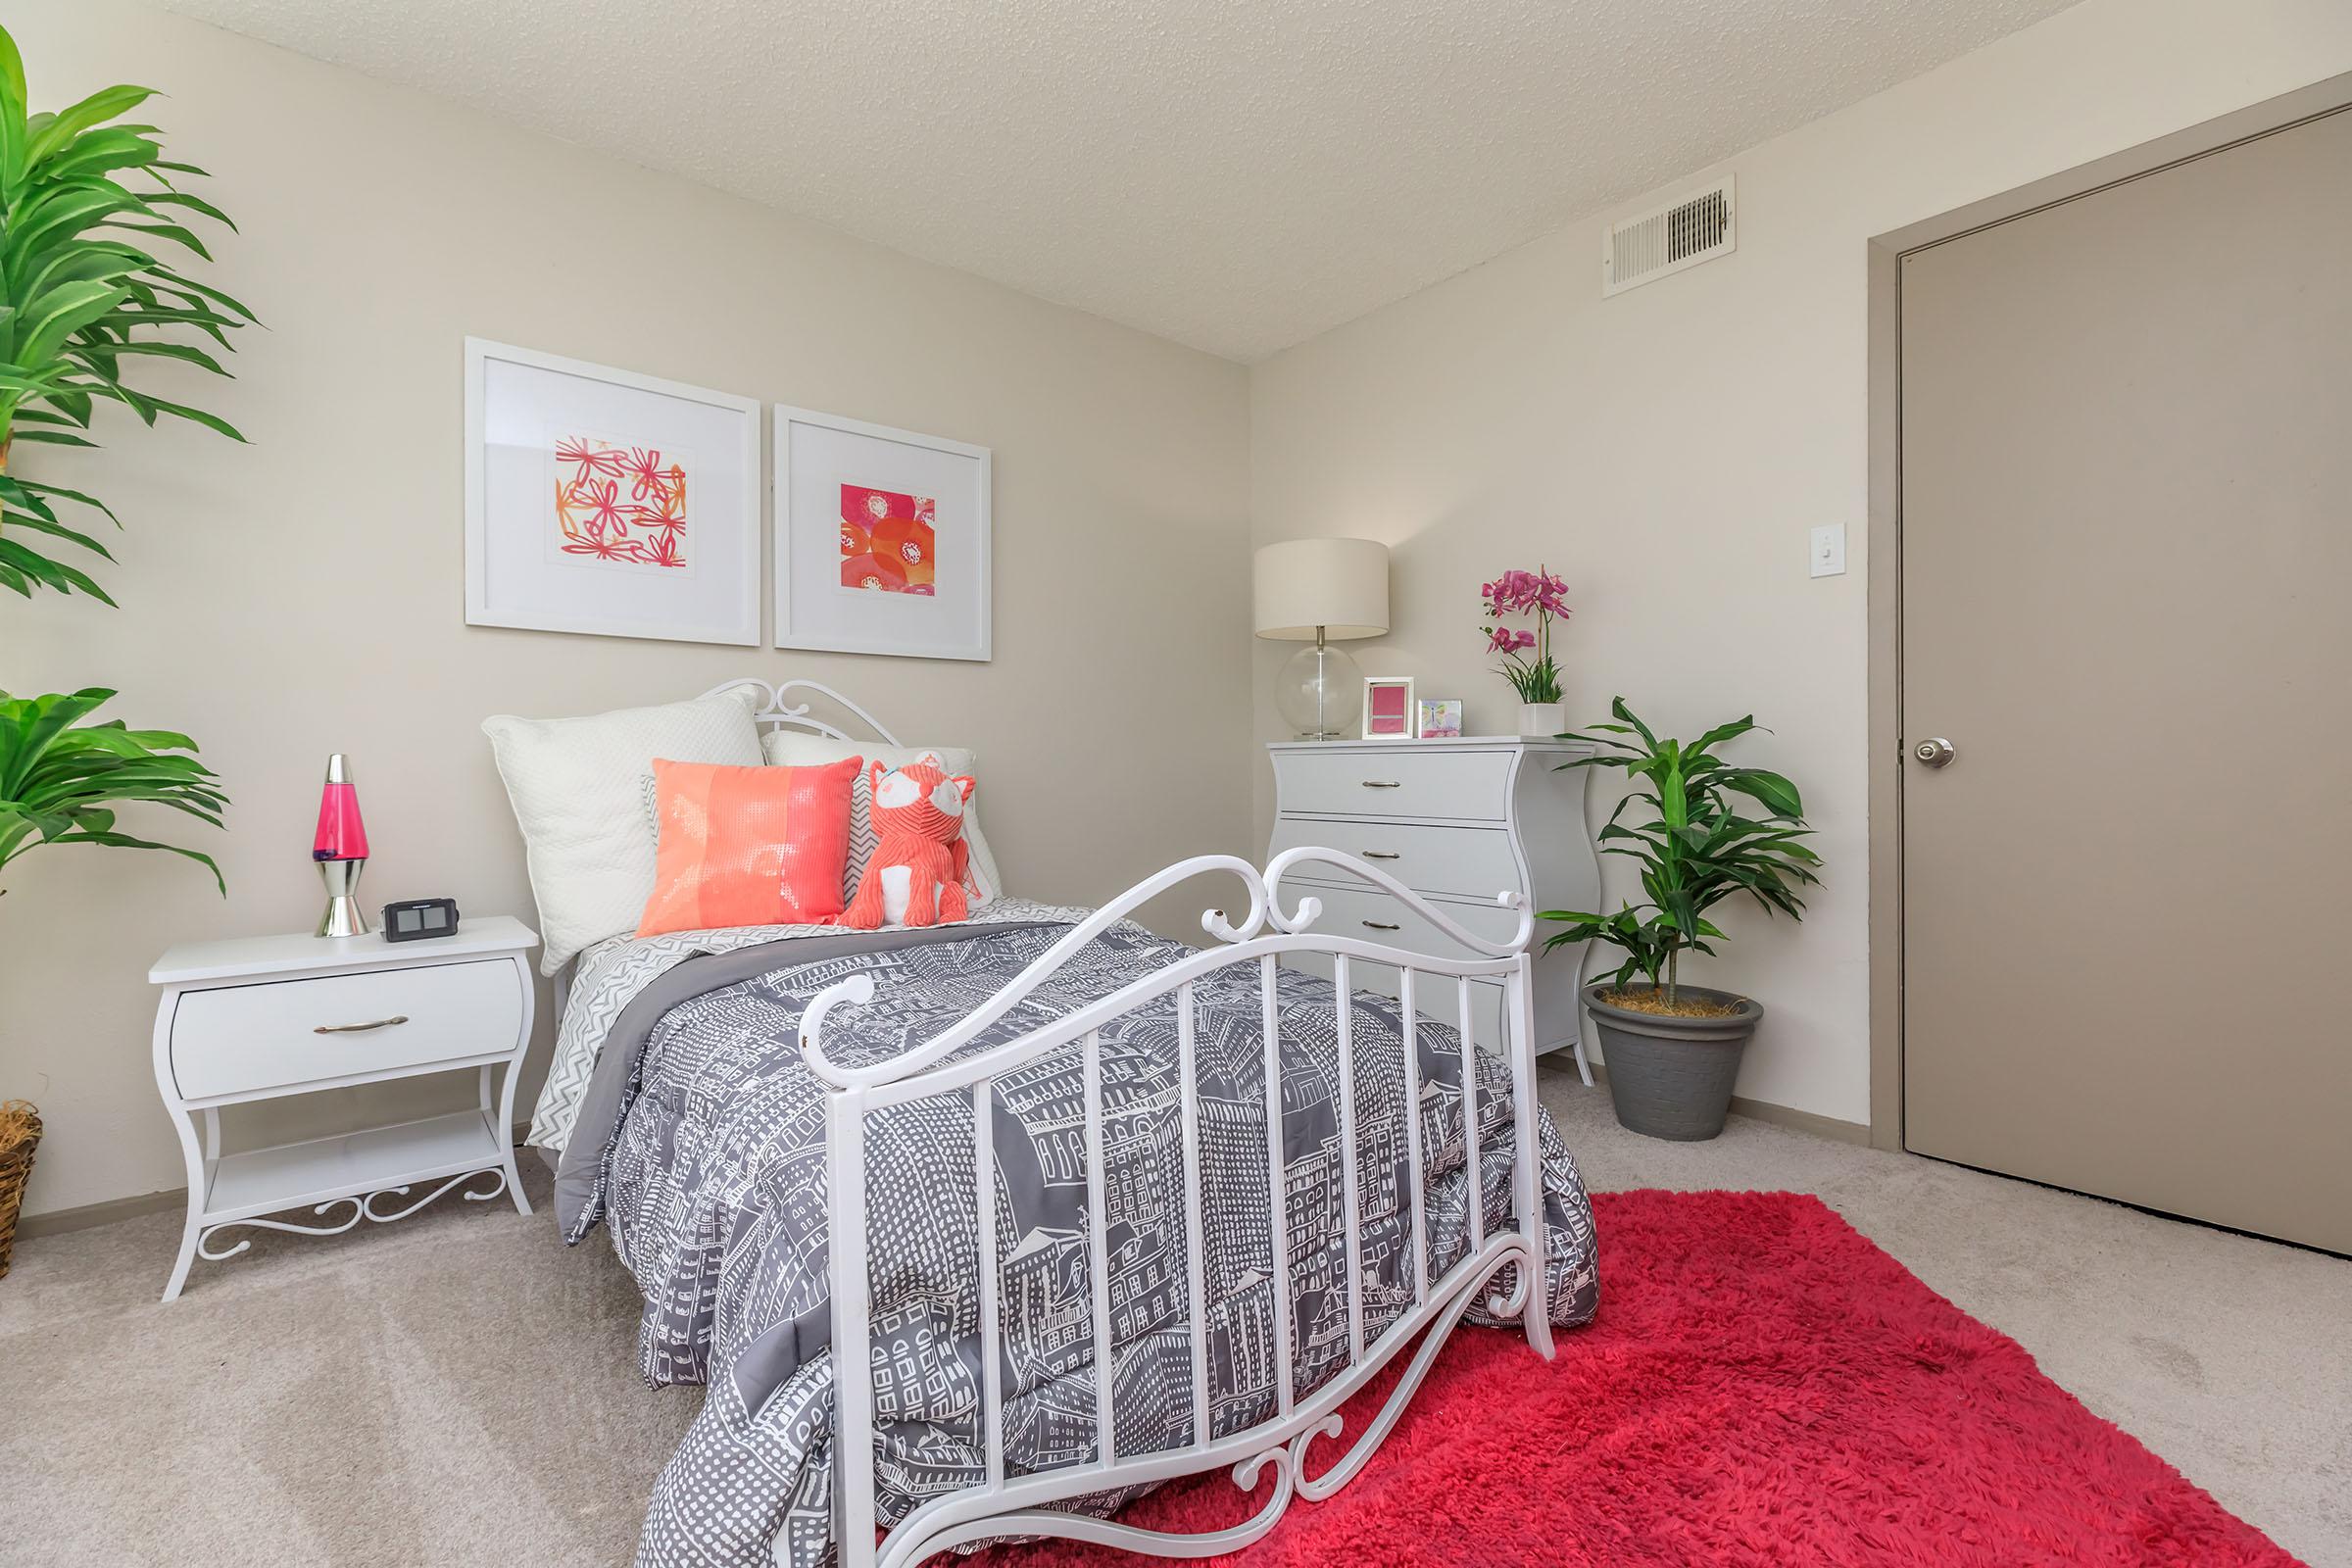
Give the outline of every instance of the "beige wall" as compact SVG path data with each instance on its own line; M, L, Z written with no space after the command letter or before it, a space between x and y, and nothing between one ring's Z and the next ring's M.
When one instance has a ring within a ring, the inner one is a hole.
M1477 585L1501 568L1544 561L1570 580L1579 613L1561 642L1572 712L1589 719L1621 692L1651 719L1682 735L1750 710L1773 730L1741 754L1800 781L1830 878L1802 928L1735 910L1732 946L1703 976L1759 995L1769 1014L1742 1075L1741 1095L1851 1122L1868 1121L1865 646L1868 240L1882 234L2352 69L2352 9L2335 0L2091 0L2050 21L1733 160L1741 209L1737 254L1606 301L1597 290L1599 215L1275 358L1252 371L1251 512L1256 542L1319 533L1379 537L1395 547L1393 635L1352 648L1369 673L1415 674L1424 695L1465 697L1470 729L1508 730L1516 701L1479 653ZM1809 579L1806 530L1833 521L1848 528L1848 573ZM1263 645L1256 662L1258 735L1280 733L1265 693L1286 646ZM1271 780L1257 760L1257 828L1269 825ZM1638 892L1623 862L1608 862L1610 899ZM2002 961L1998 932L1986 933L1987 975Z
M324 755L353 754L374 849L367 901L450 893L469 911L530 911L518 846L477 721L494 710L548 716L674 699L739 673L818 677L860 697L905 737L976 746L988 832L1015 891L1051 900L1098 900L1177 857L1249 847L1247 391L1241 368L385 84L120 0L62 0L9 8L42 107L121 79L154 84L172 154L216 171L211 195L241 222L209 276L262 313L227 385L158 375L159 391L220 410L253 439L241 449L183 425L150 433L118 416L95 462L19 448L22 471L100 490L128 525L104 579L121 602L0 603L0 686L21 692L115 685L119 717L194 733L236 799L226 834L184 833L219 854L230 883L223 903L198 869L158 857L77 850L39 851L11 866L0 909L0 1095L35 1099L49 1122L26 1209L35 1213L178 1186L180 1158L151 1081L149 961L175 940L302 928L320 901L306 850ZM471 333L724 390L991 445L996 451L996 660L983 665L472 629L463 624L461 338ZM339 1092L314 1112L351 1115L357 1101Z

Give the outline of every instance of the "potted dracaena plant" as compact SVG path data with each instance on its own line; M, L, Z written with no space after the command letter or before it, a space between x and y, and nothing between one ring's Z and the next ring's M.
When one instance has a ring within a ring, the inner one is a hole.
M155 126L122 121L153 93L145 87L112 85L57 112L30 112L23 62L13 36L0 27L0 585L27 598L44 591L115 602L83 566L112 557L92 531L94 514L121 524L96 497L24 474L19 443L90 448L93 409L105 402L121 403L151 427L161 416L186 419L242 442L243 436L215 415L132 387L133 370L157 361L176 361L224 377L227 369L191 333L226 353L231 332L256 318L236 299L184 275L174 258L211 259L202 240L180 220L192 215L235 227L215 206L182 188L205 172L165 158ZM34 847L71 844L168 851L202 863L225 892L217 864L198 852L138 837L117 826L117 808L145 802L219 826L226 798L185 735L86 719L115 692L89 688L70 694L18 697L0 689L0 870ZM0 1237L9 1231L30 1151L24 1144L0 1184ZM37 1138L39 1120L24 1106L17 1122Z
M1682 982L1680 961L1687 951L1712 956L1724 934L1707 911L1742 893L1766 909L1802 919L1801 888L1817 883L1818 857L1800 841L1808 835L1797 787L1778 773L1727 763L1715 750L1757 727L1749 716L1719 725L1690 743L1659 737L1618 697L1610 707L1616 720L1573 737L1600 749L1562 767L1621 767L1634 785L1597 837L1603 852L1639 862L1645 902L1611 914L1546 910L1541 918L1565 924L1545 948L1598 939L1626 955L1612 978L1588 986L1582 995L1596 1021L1617 1120L1633 1131L1681 1142L1712 1138L1722 1130L1743 1050L1764 1012L1754 1000ZM1622 820L1638 803L1653 820L1629 826Z

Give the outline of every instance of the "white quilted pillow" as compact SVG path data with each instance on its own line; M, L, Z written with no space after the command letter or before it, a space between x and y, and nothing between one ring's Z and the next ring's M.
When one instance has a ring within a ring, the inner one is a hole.
M910 763L927 753L937 755L948 775L979 777L974 753L964 748L891 746L841 741L818 735L778 729L764 737L765 760L772 765L815 766L853 757L862 758L867 769L878 760L888 769ZM973 906L1003 897L1004 890L993 853L982 832L979 808L986 795L985 787L977 790L964 814L963 836L969 848L969 869L978 885ZM845 870L845 903L854 893L865 865L878 845L871 823L868 781L861 778L852 792L850 855Z
M604 938L636 929L655 879L656 838L642 808L641 783L655 760L759 766L762 755L753 714L765 705L764 689L746 684L692 701L575 718L535 720L498 714L482 721L522 834L541 926L543 972L553 974L578 951Z

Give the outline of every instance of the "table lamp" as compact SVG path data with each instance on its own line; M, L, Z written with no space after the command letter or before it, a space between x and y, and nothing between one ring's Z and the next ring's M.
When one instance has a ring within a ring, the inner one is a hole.
M1349 538L1318 538L1283 542L1259 548L1254 557L1254 626L1258 638L1311 642L1284 664L1277 683L1276 709L1298 738L1320 740L1351 738L1358 728L1363 677L1357 662L1331 642L1383 635L1389 630L1388 549L1376 541Z

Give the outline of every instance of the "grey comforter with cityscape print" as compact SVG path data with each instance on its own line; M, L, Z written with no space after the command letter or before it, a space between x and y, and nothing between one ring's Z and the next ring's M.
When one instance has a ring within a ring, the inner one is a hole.
M652 1384L708 1383L705 1406L655 1489L637 1559L647 1565L775 1563L812 1568L832 1555L825 1093L799 1056L796 1023L813 994L854 971L874 975L875 1002L827 1016L828 1054L845 1063L888 1059L960 1022L1067 929L1035 925L794 961L793 943L776 943L773 967L670 1006L635 1051L611 1127L580 1125L574 1139L602 1139L597 1181L567 1239L604 1220L648 1301L640 1331L641 1367ZM983 1480L971 1098L957 1092L876 1114L867 1125L869 1270L875 1335L878 1509L887 1525L929 1496ZM1007 1474L1070 1466L1094 1457L1095 1398L1079 1052L1074 1045L998 1080L995 1128ZM1116 1434L1122 1457L1191 1443L1191 1342L1174 1002L1167 997L1102 1030ZM1211 1422L1214 1436L1250 1426L1273 1413L1273 1317L1260 996L1255 965L1233 965L1196 983ZM1329 983L1285 968L1278 989L1283 1069L1277 1093L1287 1167L1287 1251L1297 1299L1293 1351L1301 1394L1336 1376L1348 1360L1335 998ZM1352 1022L1367 1344L1408 1307L1414 1291L1400 1030L1394 1000L1359 992ZM1455 1032L1425 1017L1417 1030L1432 1279L1466 1254L1467 1222L1460 1044ZM1090 944L971 1048L985 1051L1168 965L1190 951L1123 924ZM1539 1108L1550 1319L1563 1327L1589 1320L1598 1293L1590 1204L1570 1153ZM1512 1186L1512 1115L1504 1064L1481 1053L1477 1118L1487 1225L1505 1223ZM1132 1493L1073 1504L1106 1512Z

